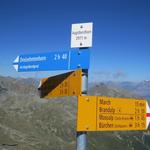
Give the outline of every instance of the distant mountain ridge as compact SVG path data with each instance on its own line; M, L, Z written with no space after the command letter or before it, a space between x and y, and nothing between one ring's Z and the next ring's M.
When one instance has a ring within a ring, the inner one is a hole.
M93 83L91 84L92 86L97 85L104 84L109 88L113 89L117 89L121 90L121 89L129 92L137 96L142 97L150 97L150 81L146 80L148 81L134 82L127 81L121 82L108 81L97 83Z

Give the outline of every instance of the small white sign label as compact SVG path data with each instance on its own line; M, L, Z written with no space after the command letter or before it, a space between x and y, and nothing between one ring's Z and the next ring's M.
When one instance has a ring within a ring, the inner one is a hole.
M93 23L81 23L79 24L72 24L71 37L71 48L79 48L88 47L92 47L92 37Z

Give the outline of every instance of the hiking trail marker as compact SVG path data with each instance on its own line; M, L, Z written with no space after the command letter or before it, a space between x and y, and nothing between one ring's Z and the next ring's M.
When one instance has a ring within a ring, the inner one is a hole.
M78 50L64 51L52 52L24 55L17 56L13 63L14 68L19 72L45 71L62 70L76 70L51 77L45 78L42 79L39 86L40 98L48 98L62 96L78 96L78 101L77 124L77 150L86 150L86 142L87 144L86 135L87 131L105 131L128 130L146 130L150 122L150 109L146 100L142 99L141 100L135 99L123 98L119 98L96 96L86 96L88 91L88 73L90 58L90 52L87 48L92 47L92 37L93 23L88 23L72 24L71 39L71 48L83 48ZM84 94L84 96L81 95Z
M78 99L78 105L77 126L77 131L106 131L127 130L146 130L148 127L150 121L149 116L150 118L150 110L146 100L131 99L125 98L102 97L100 96L79 96Z
M47 78L43 78L40 82L39 88L38 88L40 93L40 97L43 98L49 99L54 97L65 96L77 96L82 94L82 70L77 70L75 71L74 71L58 75Z
M85 48L92 47L92 37L93 27L93 23L89 22L91 23L86 23L72 24L71 35L71 48Z
M80 68L84 69L88 69L89 68L90 54L89 50L81 50L83 51L77 50L73 50L69 51L65 51L51 52L34 54L30 54L17 56L18 57L14 60L13 65L17 72L26 72L41 71L60 70L75 70Z

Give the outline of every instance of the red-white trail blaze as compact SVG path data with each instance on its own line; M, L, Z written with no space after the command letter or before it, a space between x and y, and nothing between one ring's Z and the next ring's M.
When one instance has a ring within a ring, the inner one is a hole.
M148 104L148 102L146 102L146 112L147 110L146 117L146 128L148 128L150 121L150 108Z

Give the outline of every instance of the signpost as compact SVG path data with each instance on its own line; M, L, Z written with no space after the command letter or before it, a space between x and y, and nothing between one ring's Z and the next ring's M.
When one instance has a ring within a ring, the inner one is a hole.
M78 96L78 101L77 124L77 150L86 150L86 137L87 131L105 131L128 130L147 130L150 120L150 109L146 100L122 98L118 98L97 96L87 96L88 86L88 73L90 57L90 51L86 48L92 47L92 37L93 23L81 23L77 24L72 24L71 39L71 48L80 48L79 50L63 51L43 53L24 55L17 56L13 63L14 68L19 72L45 71L56 70L76 70L70 72L55 76L42 79L39 86L40 98L48 98L62 96Z
M53 97L66 96L77 96L83 94L81 93L82 83L82 70L77 70L75 71L74 71L62 74L47 78L42 79L40 82L39 88L38 88L40 93L40 97L43 98L49 99Z
M92 37L93 27L93 23L89 22L91 23L86 23L72 24L71 35L71 48L79 48L83 50L87 50L87 48L92 47ZM77 150L86 150L86 132L77 132ZM86 68L82 68L83 70L83 74L85 74L83 81L83 82L85 85L82 90L82 94L83 92L85 96L86 95L88 90L88 70Z
M24 55L16 56L18 57L14 60L13 65L17 72L24 72L41 71L60 70L75 70L80 68L84 69L88 69L89 68L89 64L90 54L89 50L83 50L81 51L77 50L74 50L70 51L63 51L43 53L33 54Z
M77 131L104 131L125 130L145 130L147 129L147 125L149 122L147 123L146 115L148 106L146 100L129 99L125 98L115 98L109 97L89 96L79 96L78 99L78 106L77 127Z
M81 48L92 47L92 37L93 23L89 22L91 23L86 23L72 24L71 37L71 48Z

